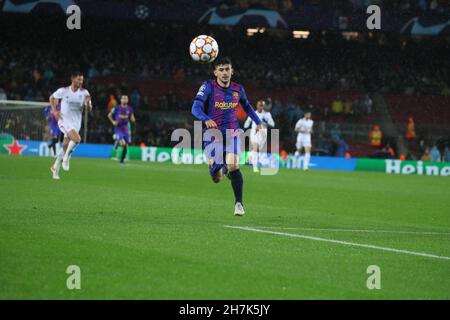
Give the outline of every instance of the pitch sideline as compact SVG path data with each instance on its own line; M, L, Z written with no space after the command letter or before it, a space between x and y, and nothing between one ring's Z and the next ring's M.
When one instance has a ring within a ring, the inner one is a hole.
M450 260L450 257L445 256L441 256L427 253L398 249L365 244L356 243L345 241L329 239L319 237L296 234L266 230L259 229L251 227L240 226L236 226L224 225L225 228L237 229L240 230L257 232L262 233L285 236L295 238L300 238L310 240L326 242L338 244L365 248L397 253L406 254L425 257L446 260Z
M437 235L450 236L450 232L444 232L422 231L412 231L390 230L386 230L364 229L347 229L325 228L321 228L299 227L292 227L270 226L255 226L252 228L261 229L271 229L294 230L317 231L343 232L366 233L383 233L400 234L423 235Z

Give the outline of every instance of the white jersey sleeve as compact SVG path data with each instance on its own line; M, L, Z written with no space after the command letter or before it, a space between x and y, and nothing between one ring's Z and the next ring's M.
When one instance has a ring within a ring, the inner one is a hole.
M267 122L270 127L274 127L275 125L275 123L272 116L270 112L267 112L266 115L267 119L266 117Z
M62 99L64 95L65 91L65 88L59 88L59 89L55 91L52 95L54 98L58 99Z
M301 125L302 119L299 119L296 124L295 127L295 129L300 129L301 127Z
M249 117L248 116L244 124L244 128L247 129L252 123L252 119Z
M88 99L86 99L90 97L90 93L87 91L89 90L83 89L84 96L83 105L87 106L86 102L87 102Z

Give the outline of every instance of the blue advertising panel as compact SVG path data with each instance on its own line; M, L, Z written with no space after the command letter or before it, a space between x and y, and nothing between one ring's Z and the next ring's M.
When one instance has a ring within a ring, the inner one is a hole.
M349 171L354 171L357 163L357 159L352 159L333 157L324 157L312 156L308 167L313 170L326 170ZM274 155L269 154L266 156L261 156L259 159L260 166L265 167L274 167L294 169L302 169L304 156L296 156L290 155L283 161L278 154ZM20 151L16 154L38 156L53 156L48 147L48 143L43 141L14 140L16 141L15 148ZM100 144L87 144L81 143L75 150L73 154L74 157L108 158L111 156L112 145ZM158 149L169 149L167 148L155 148ZM142 158L142 155L138 156L137 158ZM142 151L140 147L139 149L140 153Z
M82 157L105 158L109 158L112 149L112 145L100 144L82 144L77 147L73 153L73 157ZM41 141L23 140L19 140L19 144L24 147L20 154L24 155L41 156L51 156L53 155L48 147L48 143Z

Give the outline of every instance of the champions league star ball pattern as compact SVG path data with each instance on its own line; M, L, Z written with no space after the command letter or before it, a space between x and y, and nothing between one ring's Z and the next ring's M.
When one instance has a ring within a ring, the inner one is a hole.
M194 61L206 64L213 62L217 58L219 51L218 45L215 39L209 36L205 35L200 35L193 39L190 45L189 51L191 56Z
M149 14L149 10L147 6L143 5L138 5L135 10L135 14L137 18L143 20L147 18L148 18Z

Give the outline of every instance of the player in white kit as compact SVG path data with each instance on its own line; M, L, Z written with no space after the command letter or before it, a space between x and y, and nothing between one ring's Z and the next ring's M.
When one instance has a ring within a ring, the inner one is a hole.
M267 138L267 128L269 127L274 128L275 124L270 112L264 111L265 103L263 100L258 100L256 107L256 113L262 122L262 129L257 132L256 129L256 124L249 116L244 124L244 128L247 129L251 124L250 142L251 146L250 157L252 164L254 172L259 172L258 165L258 158L261 150L266 142Z
M92 109L92 104L90 95L87 90L82 88L84 78L82 73L76 72L71 75L71 86L60 88L50 96L50 103L52 112L58 120L58 125L60 129L64 134L63 148L61 148L51 169L53 173L53 179L59 179L59 169L61 165L65 171L69 171L69 164L70 156L74 149L82 141L79 133L81 126L83 108L86 107L90 112ZM59 100L61 101L61 111L56 111L56 105Z
M295 152L295 156L299 156L304 147L305 153L303 164L303 170L305 171L309 169L310 156L312 144L311 143L311 137L313 125L313 121L311 118L311 111L306 111L303 118L297 121L295 128L295 132L298 132L296 145L297 151Z

